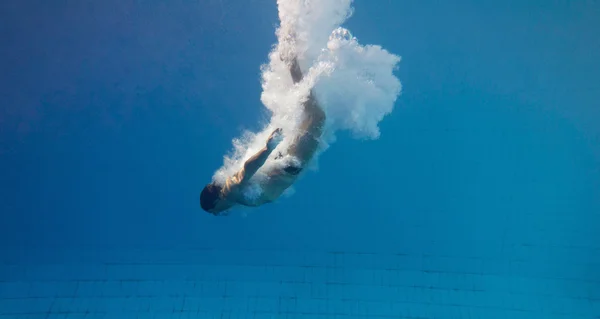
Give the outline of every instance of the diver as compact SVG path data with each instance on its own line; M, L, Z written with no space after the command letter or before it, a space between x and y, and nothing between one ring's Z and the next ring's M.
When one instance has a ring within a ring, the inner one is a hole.
M268 138L264 147L257 153L245 162L242 169L232 176L228 177L223 186L213 182L205 186L200 195L200 205L203 210L216 216L224 215L226 211L237 205L255 207L274 201L295 182L299 174L312 158L317 150L324 127L326 118L325 113L317 102L313 91L311 89L307 98L302 104L303 110L303 119L286 154L298 160L281 166L272 165L265 174L268 178L258 180L252 178L255 174L264 164L283 138L281 129L275 129ZM289 59L282 59L288 64L294 85L302 80L303 75L296 57ZM259 186L262 191L254 199L244 195L247 188ZM281 158L283 154L278 154L277 158Z

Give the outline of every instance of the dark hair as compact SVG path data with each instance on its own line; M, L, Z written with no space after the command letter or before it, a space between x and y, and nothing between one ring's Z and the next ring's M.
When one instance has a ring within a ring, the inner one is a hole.
M202 209L208 212L215 207L216 203L220 198L222 187L212 183L205 186L200 195L200 205Z

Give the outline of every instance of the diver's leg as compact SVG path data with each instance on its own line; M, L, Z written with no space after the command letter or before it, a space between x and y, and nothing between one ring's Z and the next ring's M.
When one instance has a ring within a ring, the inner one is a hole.
M315 124L319 124L320 122L324 122L325 114L321 108L318 104L314 95L314 93L311 89L306 101L302 105L305 118L300 128L304 130L309 130L311 126ZM291 59L290 66L290 72L294 83L298 83L303 79L303 75L296 57ZM317 135L320 136L320 133Z
M303 166L311 160L318 148L320 139L323 133L326 119L325 112L321 109L316 100L311 92L307 100L303 105L304 109L303 120L298 128L298 136L293 141L288 150L288 154L296 157L301 162Z
M298 128L299 134L294 140L290 146L287 154L294 156L304 165L312 158L318 147L320 138L323 132L326 117L324 110L319 106L312 90L310 90L309 95L303 105L303 114L304 118ZM295 84L302 80L303 75L296 57L289 60L290 73ZM289 172L293 171L299 173L301 168L291 167L285 170Z

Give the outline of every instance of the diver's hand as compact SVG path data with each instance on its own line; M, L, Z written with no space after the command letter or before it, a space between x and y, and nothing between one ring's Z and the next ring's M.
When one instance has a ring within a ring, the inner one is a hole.
M282 129L280 128L276 128L271 134L268 139L267 144L267 148L271 151L275 149L283 139Z

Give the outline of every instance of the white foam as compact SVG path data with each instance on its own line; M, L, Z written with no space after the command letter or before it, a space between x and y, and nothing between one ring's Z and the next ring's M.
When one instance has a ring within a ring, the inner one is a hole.
M232 153L224 158L224 165L214 174L214 179L217 183L222 182L241 168L244 162L264 146L268 137L275 128L283 128L284 140L272 154L277 155L279 150L285 151L302 116L301 102L313 88L319 103L327 115L326 130L320 152L328 148L335 140L335 133L340 130L350 130L356 138L376 139L380 135L379 124L384 117L392 111L397 98L401 91L401 82L392 74L400 60L399 56L390 53L380 46L374 45L362 45L353 37L349 31L341 26L352 14L351 0L278 0L280 26L276 31L278 42L269 55L269 64L261 66L263 91L260 101L272 112L270 120L260 132L245 132L241 137L234 140ZM292 55L296 55L304 75L304 80L297 85L293 85L289 70L279 57Z

